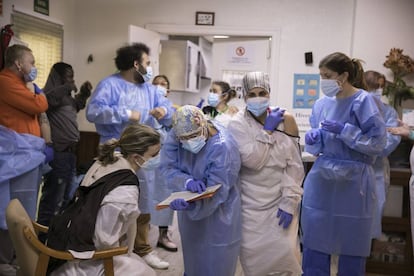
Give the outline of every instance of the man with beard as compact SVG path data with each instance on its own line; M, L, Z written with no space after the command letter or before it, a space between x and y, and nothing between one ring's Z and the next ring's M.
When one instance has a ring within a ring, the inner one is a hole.
M101 144L113 138L119 139L122 131L130 124L139 123L154 127L156 122L167 127L171 125L173 109L170 101L164 97L157 91L157 87L148 82L152 76L152 70L150 66L149 49L145 44L139 43L118 48L115 63L119 72L109 76L99 82L93 94L87 107L86 114L87 119L94 124L99 135ZM140 256L151 266L158 269L167 269L170 264L159 259L149 244L148 235L150 216L148 193L148 185L154 185L154 170L158 165L160 159L156 158L144 166L143 170L139 170L138 175L140 186L139 208L141 213L137 220L137 233L134 248L134 252Z

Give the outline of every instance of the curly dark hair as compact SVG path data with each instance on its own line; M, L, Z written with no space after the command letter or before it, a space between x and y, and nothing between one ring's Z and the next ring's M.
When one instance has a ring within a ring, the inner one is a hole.
M134 61L137 61L142 62L142 57L144 53L148 55L150 54L150 50L148 46L142 43L134 43L134 44L122 47L117 50L117 55L115 59L115 63L118 70L123 71L127 70L133 67L134 65Z

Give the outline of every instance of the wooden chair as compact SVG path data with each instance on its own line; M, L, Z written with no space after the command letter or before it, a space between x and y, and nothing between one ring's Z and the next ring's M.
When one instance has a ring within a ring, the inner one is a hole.
M12 199L9 204L6 211L6 220L9 231L16 253L18 268L17 276L27 276L31 275L38 276L42 276L46 275L48 265L50 257L58 259L70 261L76 259L67 251L59 251L51 249L38 240L37 235L38 232L47 232L49 228L32 221L18 199ZM104 266L105 276L114 276L113 263L113 256L121 255L127 253L128 247L119 247L106 250L96 251L91 259L97 260L99 259L103 260Z

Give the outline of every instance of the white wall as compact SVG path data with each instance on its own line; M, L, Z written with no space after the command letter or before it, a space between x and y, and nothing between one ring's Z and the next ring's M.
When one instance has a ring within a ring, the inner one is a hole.
M115 71L114 61L115 51L127 41L128 25L132 24L143 27L148 24L165 24L194 25L196 11L208 11L215 12L215 27L204 27L210 30L216 27L255 28L280 29L280 46L278 51L272 55L277 64L272 87L276 97L271 96L273 103L292 109L293 73L318 73L318 63L321 58L334 51L340 51L366 61L365 68L374 69L387 73L386 69L381 65L390 48L395 47L403 48L405 53L414 58L414 49L412 27L414 23L414 0L345 0L341 1L323 0L298 0L294 1L276 0L260 0L256 1L244 0L171 0L165 1L153 0L66 0L64 1L50 1L50 17L64 22L65 28L64 60L74 65L77 83L89 79L95 86L99 80ZM10 21L11 2L6 0L3 5L3 17L0 18L3 25ZM15 0L14 4L29 10L33 9L33 0ZM314 61L313 66L306 66L304 60L304 52L313 51ZM80 129L85 130L92 130L93 126L88 124L80 114ZM93 54L96 60L88 65L85 60L89 54Z

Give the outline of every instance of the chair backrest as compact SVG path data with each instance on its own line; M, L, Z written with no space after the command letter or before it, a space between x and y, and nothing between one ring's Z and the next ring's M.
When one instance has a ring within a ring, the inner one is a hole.
M9 234L13 243L16 252L17 262L19 269L16 275L34 275L39 257L39 253L31 245L24 235L23 232L23 227L28 226L35 233L32 222L26 211L18 199L12 199L9 204L6 210L6 220L8 228Z

